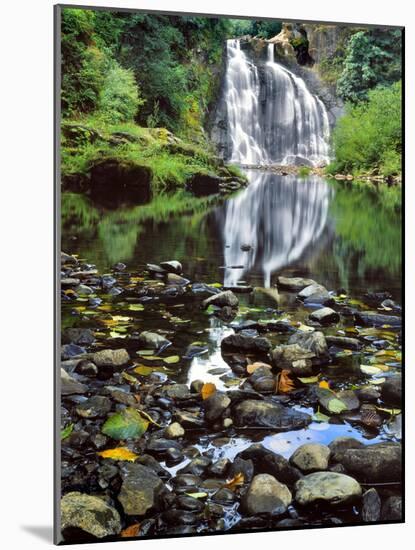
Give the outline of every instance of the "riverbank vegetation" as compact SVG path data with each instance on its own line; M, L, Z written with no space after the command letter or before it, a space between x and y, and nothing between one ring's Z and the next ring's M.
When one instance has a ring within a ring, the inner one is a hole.
M88 185L93 167L104 161L120 163L123 170L150 169L152 192L183 188L195 174L208 174L223 177L242 176L233 169L227 169L217 157L204 129L209 125L209 107L217 98L221 70L224 41L232 30L232 22L224 19L210 18L162 16L65 8L62 12L62 117L61 166L64 188L79 190Z
M349 28L339 39L338 46L332 55L325 58L321 64L321 73L325 81L335 86L338 97L345 102L345 115L338 120L332 136L332 144L334 161L328 168L328 172L342 172L379 174L385 177L400 176L401 172L402 140L401 112L402 94L401 79L402 75L401 60L402 34L400 29L378 29L362 30Z

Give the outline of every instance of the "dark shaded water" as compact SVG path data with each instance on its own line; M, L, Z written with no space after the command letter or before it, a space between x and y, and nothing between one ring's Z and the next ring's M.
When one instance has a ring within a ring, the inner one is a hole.
M354 296L359 296L368 290L388 290L400 302L401 272L401 233L400 190L385 188L379 191L370 184L350 184L333 182L317 177L280 176L269 172L249 171L250 185L243 191L219 204L211 200L202 202L179 195L161 198L147 205L107 211L100 210L79 195L65 194L62 199L62 248L85 258L104 271L118 261L126 263L130 269L141 268L147 262L155 263L168 259L179 259L183 264L184 272L195 281L216 282L234 285L243 280L256 287L272 287L278 275L282 273L313 277L331 290L341 287Z

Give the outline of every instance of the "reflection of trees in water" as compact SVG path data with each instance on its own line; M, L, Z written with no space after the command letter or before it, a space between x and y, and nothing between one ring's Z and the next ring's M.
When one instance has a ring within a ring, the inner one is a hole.
M401 214L399 206L400 192L397 188L378 191L374 188L363 186L339 186L334 199L330 206L330 216L334 219L336 235L333 251L342 281L342 285L347 287L349 281L353 278L363 284L365 279L378 277L380 287L385 279L392 279L400 276L401 266Z
M62 248L79 254L102 268L106 268L118 261L141 263L175 257L184 259L195 249L200 256L206 254L207 246L206 237L209 233L208 228L204 227L206 215L218 198L197 199L185 193L179 193L169 196L159 196L149 204L110 211L99 209L83 195L65 193L62 197Z

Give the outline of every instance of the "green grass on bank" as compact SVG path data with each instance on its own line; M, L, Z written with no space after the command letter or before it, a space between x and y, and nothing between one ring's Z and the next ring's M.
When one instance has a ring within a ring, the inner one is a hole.
M165 128L145 128L131 122L111 124L98 115L90 115L79 118L64 120L62 130L61 168L63 181L69 176L87 176L93 165L105 159L115 159L121 163L150 167L153 175L152 186L155 192L177 189L184 186L186 181L195 173L214 173L242 177L241 171L236 167L222 168L209 142L202 145L189 143L176 137Z

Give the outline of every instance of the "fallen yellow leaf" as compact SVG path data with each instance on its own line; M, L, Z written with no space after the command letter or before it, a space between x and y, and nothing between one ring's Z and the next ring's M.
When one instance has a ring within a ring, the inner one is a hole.
M290 371L283 369L279 374L277 378L276 387L276 392L279 393L288 393L295 389L295 385L293 381L290 377Z
M119 448L109 449L96 453L100 456L104 458L108 458L113 460L128 461L133 461L139 456L125 447L117 447Z
M236 474L233 478L226 482L227 483L223 486L229 489L233 490L239 486L243 485L244 483L244 474L240 472Z
M319 382L319 387L321 388L330 389L330 385L329 384L326 380L323 380Z
M205 383L202 388L201 391L201 395L203 400L205 400L216 392L216 388L215 384L211 383Z
M133 524L121 531L121 537L125 538L130 537L135 537L139 535L140 529L140 525L140 523Z

